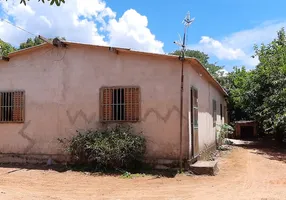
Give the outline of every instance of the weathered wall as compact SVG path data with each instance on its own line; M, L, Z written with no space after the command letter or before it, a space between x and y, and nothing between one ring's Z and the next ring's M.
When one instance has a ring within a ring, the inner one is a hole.
M224 123L224 114L221 120L220 111L220 104L222 104L224 110L225 101L223 95L208 82L206 77L193 68L188 68L186 76L188 76L187 86L185 87L187 92L186 96L190 97L190 88L195 87L198 91L198 103L199 109L198 107L199 113L198 123L199 151L201 152L208 148L210 148L216 144L216 132L219 128L220 125ZM215 99L217 103L217 117L216 126L213 126L213 109L212 100ZM190 103L190 98L186 99L188 106L188 110L187 110L189 117L191 112ZM192 146L191 137L191 131L190 130L189 143L189 155L191 155L191 144Z
M141 122L135 124L138 129L142 130L148 141L148 158L159 158L178 159L179 153L179 114L180 92L180 66L180 62L176 60L123 53L116 54L100 48L77 46L70 46L67 50L50 47L27 54L14 57L8 62L0 62L0 90L13 90L22 89L26 91L25 124L0 124L0 153L53 154L61 154L63 150L56 139L73 136L75 129L91 127L96 128L99 120L99 88L103 86L140 86L142 102L141 109ZM188 150L188 133L184 131L184 150L186 158Z
M70 137L75 134L75 129L88 128L96 128L99 124L99 89L103 86L139 86L141 90L141 122L134 124L138 130L142 130L147 139L147 155L149 159L179 159L179 130L180 86L181 62L177 59L126 53L116 54L105 49L79 45L72 45L67 49L59 49L52 47L47 47L33 52L12 57L9 62L0 61L0 90L25 90L26 97L25 114L25 124L0 124L0 153L6 153L50 155L63 154L62 148L56 139ZM189 105L189 86L195 86L199 91L199 144L201 152L207 145L215 144L215 130L212 126L212 97L217 98L217 112L219 116L219 103L224 101L222 96L186 62L185 67L183 137L183 146L184 158L188 158L191 148L189 133L188 115L190 110ZM221 123L218 115L218 123Z

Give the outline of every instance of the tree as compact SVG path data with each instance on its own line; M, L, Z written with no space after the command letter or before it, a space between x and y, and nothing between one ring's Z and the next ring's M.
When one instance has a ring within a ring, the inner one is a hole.
M54 5L54 4L58 6L62 5L61 4L61 3L65 3L65 0L46 0L46 1L50 2L50 5ZM21 5L23 3L26 7L27 1L31 1L29 0L21 0L20 3ZM45 0L39 0L37 1L41 2L40 1L43 3L45 3ZM7 1L9 0L5 0Z
M254 47L255 54L259 59L260 62L254 70L248 71L243 67L241 68L234 68L234 71L228 74L226 78L225 85L229 92L228 105L230 112L232 121L244 119L253 119L259 122L259 126L264 133L272 133L276 135L278 140L281 141L286 139L286 35L284 29L278 30L277 38L268 44Z
M245 67L243 66L241 67L234 67L232 72L228 73L227 76L223 77L224 81L223 80L223 85L226 89L228 93L228 108L230 120L232 122L240 120L245 120L252 119L253 117L253 110L251 105L250 107L251 101L249 97L248 92L249 92L251 88L252 74L254 74L250 71L247 71Z
M39 45L44 43L45 42L38 37L33 38L35 39L29 38L28 38L26 42L20 44L19 48L20 50L22 49L29 48L34 46ZM59 38L59 39L64 41L66 40L65 37L56 37ZM50 38L48 39L52 41L54 39Z
M211 75L219 81L221 76L223 75L223 72L221 70L224 68L220 66L218 66L215 64L213 64L209 63L209 56L206 54L200 51L194 50L186 50L185 52L185 56L188 57L193 57L199 60L204 67L209 71ZM173 55L181 55L181 51L177 50L169 54Z
M28 38L26 42L20 44L20 45L19 49L23 49L31 47L42 44L43 43L45 42L38 37L33 38L35 39L29 38Z
M0 39L0 45L1 49L0 52L0 56L6 56L10 53L16 50L17 49L10 44L5 42Z
M253 87L251 91L253 101L256 103L256 108L254 114L255 118L260 121L263 125L263 129L269 132L275 133L275 130L280 130L280 132L275 134L280 134L284 133L286 138L286 128L282 131L280 128L286 125L286 42L285 29L278 30L277 38L267 45L262 44L261 47L255 46L255 54L259 59L260 62L256 68L253 78Z

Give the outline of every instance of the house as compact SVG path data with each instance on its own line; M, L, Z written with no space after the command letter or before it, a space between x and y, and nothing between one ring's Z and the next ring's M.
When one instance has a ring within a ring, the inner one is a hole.
M131 122L137 128L143 131L147 141L147 152L146 159L155 160L179 160L180 154L185 161L196 157L207 150L215 148L217 128L226 121L226 106L225 99L226 93L220 85L212 77L196 58L186 58L183 62L176 56L140 52L122 48L116 48L69 42L65 42L63 46L47 43L8 54L8 59L0 60L0 92L1 96L0 141L1 163L5 160L13 161L43 159L51 158L60 160L66 158L61 145L58 141L59 138L68 138L75 134L77 129L98 127L102 122ZM182 62L184 71L182 100L183 104L182 125L180 125L181 77Z
M235 128L234 137L236 138L245 139L249 139L253 138L257 136L257 127L258 125L256 121L245 121L241 120L243 121L236 121L235 124Z

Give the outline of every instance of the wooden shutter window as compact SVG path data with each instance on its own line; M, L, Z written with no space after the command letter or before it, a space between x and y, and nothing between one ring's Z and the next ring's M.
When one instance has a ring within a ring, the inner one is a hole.
M102 108L102 120L107 121L112 120L112 90L110 89L103 89L102 92L102 100L101 104Z
M139 120L140 110L140 91L139 87L107 87L101 89L101 96L102 94L101 103L101 120L104 121L124 121L135 122Z
M17 123L24 122L25 113L24 112L24 100L25 102L24 95L24 91L15 91L11 92L0 92L0 122L5 123L9 123L13 122Z
M24 112L23 111L24 94L23 92L14 92L13 97L13 120L14 122L18 122L23 121L24 115L23 117Z

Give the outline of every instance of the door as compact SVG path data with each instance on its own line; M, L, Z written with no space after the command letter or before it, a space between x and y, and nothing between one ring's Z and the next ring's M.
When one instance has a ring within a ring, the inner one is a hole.
M241 136L241 139L250 139L252 138L254 134L253 135L254 131L254 127L252 126L241 126L241 134L240 132Z
M196 158L199 154L199 145L198 126L198 91L196 88L192 87L191 86L190 99L191 118L190 124L191 130L192 153L192 158Z

